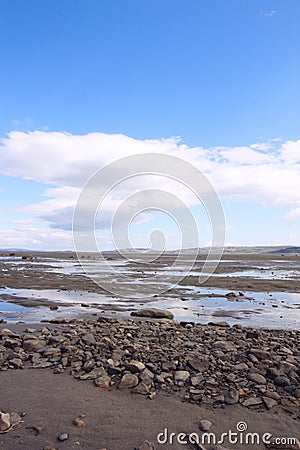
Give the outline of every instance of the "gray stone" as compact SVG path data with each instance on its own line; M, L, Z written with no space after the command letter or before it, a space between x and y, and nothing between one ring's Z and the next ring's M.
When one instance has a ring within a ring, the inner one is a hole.
M204 419L199 422L199 426L200 430L205 432L209 431L212 425L212 422L209 421Z
M43 369L47 368L52 367L52 363L50 362L40 362L35 364L28 368L33 369Z
M10 420L10 415L9 413L1 412L0 410L0 431L3 432L9 429L10 425L11 425Z
M130 391L134 394L147 395L148 395L150 391L150 387L146 383L142 382L135 387Z
M277 392L273 391L266 391L264 395L269 398L271 398L277 401L278 401L282 398L281 397Z
M236 350L236 348L231 342L223 341L216 341L213 345L214 348L217 349L228 352Z
M284 387L290 385L290 382L288 378L284 376L277 376L274 380L274 384L277 386Z
M258 384L266 384L267 382L266 378L260 374L258 373L250 373L248 377L249 380L254 382Z
M62 442L68 439L69 437L70 436L66 433L64 433L60 434L57 438L60 442Z
M275 406L278 405L278 404L276 400L269 397L263 396L262 398L264 403L267 408L267 409L271 409Z
M282 375L282 372L277 369L273 367L269 368L268 367L266 374L267 378L272 379L270 380L274 380L277 377Z
M187 381L190 377L190 373L187 371L183 370L179 370L174 372L174 378L175 382L183 383Z
M96 344L96 341L94 335L90 333L86 333L88 334L83 335L81 338L84 344L88 345L92 345Z
M203 356L199 356L188 361L187 363L190 368L198 372L200 372L204 371L208 369L210 364L208 358L207 358Z
M23 349L28 352L36 352L39 350L40 350L45 347L46 343L44 340L34 339L28 339L23 342Z
M239 399L239 394L236 388L232 388L230 389L224 393L225 401L226 404L234 404L238 403Z
M108 375L105 369L103 368L95 368L90 372L79 375L79 379L82 380L94 380L101 377L108 377Z
M175 317L174 316L170 311L162 309L154 308L144 308L139 310L131 312L131 316L141 317L156 318L163 318L172 319Z
M156 450L156 449L155 445L151 442L147 440L143 442L137 449L138 450Z
M235 365L233 369L235 371L248 371L249 369L248 365L245 363L240 363L236 365Z
M300 399L300 388L296 388L293 392L293 396L297 398L298 399Z
M118 386L118 389L122 390L123 389L128 389L133 388L138 385L139 381L138 377L136 375L129 373L125 373L122 378Z
M140 372L145 369L145 365L141 362L136 360L131 360L126 366L127 370L128 370L132 373L136 373Z
M191 382L192 386L198 386L204 379L203 375L202 374L198 374L198 375L191 377Z
M23 368L23 361L19 358L14 358L10 360L9 363L11 365L15 368L18 369Z
M262 399L258 397L250 397L242 402L242 405L247 407L261 405L262 403Z
M97 377L94 381L95 386L99 387L103 389L107 389L110 385L111 381L111 378L107 375L103 375L98 378Z

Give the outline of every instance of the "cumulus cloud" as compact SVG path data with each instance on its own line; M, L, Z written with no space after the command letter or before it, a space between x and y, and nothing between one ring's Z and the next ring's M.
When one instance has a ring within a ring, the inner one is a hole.
M69 133L36 131L26 133L14 131L1 141L0 150L0 174L25 178L52 185L52 189L45 189L45 201L37 204L23 206L23 212L47 221L53 228L70 231L74 206L83 186L94 173L111 162L128 155L151 153L174 155L191 163L207 176L222 199L229 199L237 201L249 201L265 205L275 205L288 206L292 209L284 218L290 222L300 220L300 140L283 142L278 139L263 143L255 143L249 146L204 148L200 147L189 147L181 142L179 138L139 140L121 134L113 135L101 133L92 133L84 135L73 135ZM108 227L115 210L125 198L138 191L153 188L167 191L182 199L189 206L199 205L199 200L187 187L167 177L139 176L125 181L113 189L104 200L98 219L98 227L103 228ZM144 214L140 220L149 220L149 214Z

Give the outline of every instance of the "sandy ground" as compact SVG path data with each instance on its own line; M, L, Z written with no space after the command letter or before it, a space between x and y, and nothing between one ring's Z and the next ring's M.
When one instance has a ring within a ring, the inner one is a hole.
M207 419L214 423L211 429L219 439L222 432L236 431L236 424L241 421L247 422L249 432L270 433L274 436L299 437L299 421L292 420L283 410L279 415L272 412L258 412L246 409L237 405L227 406L223 409L212 410L182 402L177 398L160 395L152 401L141 396L115 390L110 391L98 389L90 382L77 381L67 374L54 375L49 369L24 369L26 370L0 372L0 408L5 411L26 412L23 424L16 430L0 435L0 448L6 450L24 449L29 450L40 450L47 445L57 449L73 450L77 449L98 450L105 448L109 450L132 450L147 439L157 443L157 435L167 428L168 434L184 432L201 434L198 424L200 420ZM264 444L257 445L230 445L227 441L225 447L235 449L265 449ZM85 415L86 426L80 429L72 424L73 419L81 414ZM193 448L189 446L175 443L171 446L170 442L156 446L159 448L174 449ZM56 437L62 433L69 433L69 440L59 443ZM28 427L39 426L44 428L37 437Z

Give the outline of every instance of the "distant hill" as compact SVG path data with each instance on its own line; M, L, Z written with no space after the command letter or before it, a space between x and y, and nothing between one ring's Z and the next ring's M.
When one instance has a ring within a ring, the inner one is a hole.
M275 254L289 254L300 253L300 247L298 246L231 246L227 246L223 249L225 254L256 254L260 253ZM1 248L0 252L10 253L8 252L25 253L76 253L71 250L60 250L62 251L54 250L55 251L47 250L36 250L20 248ZM201 255L207 255L211 247L201 247L197 248L184 249L180 251L187 254L191 252L196 252ZM133 249L122 249L120 253L124 252L124 254L137 252L138 253L149 252L149 249L145 248L137 248ZM115 254L120 252L113 250L105 250L101 253L106 254ZM180 250L168 250L164 253L170 254L168 253L176 254ZM151 253L159 253L161 252L151 251Z
M292 246L290 247L286 247L274 250L272 253L290 254L291 253L300 253L300 247L296 247Z

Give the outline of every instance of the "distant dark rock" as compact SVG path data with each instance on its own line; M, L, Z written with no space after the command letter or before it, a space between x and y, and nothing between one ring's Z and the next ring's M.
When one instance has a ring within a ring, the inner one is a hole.
M139 317L156 318L163 318L172 319L175 317L174 316L170 311L162 309L152 308L146 308L131 312L131 316Z

